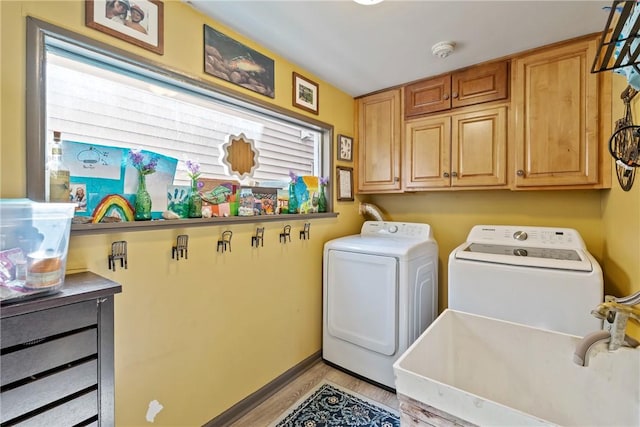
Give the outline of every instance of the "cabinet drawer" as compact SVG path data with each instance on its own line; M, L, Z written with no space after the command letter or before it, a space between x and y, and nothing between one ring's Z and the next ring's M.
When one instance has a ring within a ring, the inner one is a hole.
M451 75L445 75L419 81L405 86L404 91L405 117L410 117L450 109L451 107L451 100L450 96L451 90Z
M93 390L76 398L38 414L14 425L18 427L32 427L74 425L78 424L97 416L98 410L98 392ZM94 424L89 425L99 425L96 421Z
M38 409L78 392L93 387L97 387L98 378L97 365L97 360L94 359L47 376L39 378L20 386L8 390L0 394L0 422L5 422L19 416Z
M480 65L472 67L466 70L454 73L452 76L452 108L467 106L492 101L506 99L508 96L508 61Z
M27 343L31 341L97 324L97 318L98 308L96 300L90 300L84 302L57 307L2 319L0 337L0 347L4 349L19 344Z
M46 340L41 343L18 349L12 352L2 355L1 362L2 367L0 385L4 386L11 383L69 363L97 353L97 329L94 328L56 339Z

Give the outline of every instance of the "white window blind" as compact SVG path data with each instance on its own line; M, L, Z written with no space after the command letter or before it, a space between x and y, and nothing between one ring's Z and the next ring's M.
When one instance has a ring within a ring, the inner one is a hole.
M227 141L228 136L242 134L255 141L255 146L259 152L259 166L252 179L258 184L267 181L288 181L290 170L298 175L321 175L321 130L276 118L218 100L198 87L189 87L188 83L178 81L174 83L149 78L149 70L134 70L130 64L122 68L110 58L104 58L104 63L54 49L47 50L46 90L47 127L50 133L54 130L62 131L63 139L115 147L144 149L180 159L174 184L179 185L189 183L183 161L188 159L200 162L203 177L223 179L236 178L228 176L221 162L219 146Z

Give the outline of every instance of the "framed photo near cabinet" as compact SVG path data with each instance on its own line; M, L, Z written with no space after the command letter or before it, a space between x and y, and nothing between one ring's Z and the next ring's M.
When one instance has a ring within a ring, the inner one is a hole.
M343 135L338 135L338 148L337 159L340 160L349 161L349 162L353 160L353 138Z
M354 201L353 168L337 166L336 169L337 197L337 201Z
M163 33L164 9L163 3L158 0L136 0L135 3L129 0L85 0L85 25L89 27L154 52L160 55L164 54L164 37Z
M312 81L293 71L293 106L315 114L319 114L319 85Z

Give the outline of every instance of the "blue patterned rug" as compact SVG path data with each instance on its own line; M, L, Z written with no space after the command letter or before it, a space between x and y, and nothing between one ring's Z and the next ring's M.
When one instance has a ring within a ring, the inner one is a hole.
M324 383L308 397L277 423L274 427L349 427L353 426L364 427L400 427L399 416L391 410L373 402L353 395L338 387Z

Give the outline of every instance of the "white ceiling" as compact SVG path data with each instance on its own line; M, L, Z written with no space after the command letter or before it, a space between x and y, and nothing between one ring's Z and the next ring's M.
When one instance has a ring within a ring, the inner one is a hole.
M376 5L364 6L349 0L300 1L244 0L185 0L198 10L286 59L354 97L426 77L435 75L558 41L586 34L603 32L608 17L611 1L423 1L386 0ZM443 59L431 55L431 46L440 41L455 41L456 47L454 53Z

